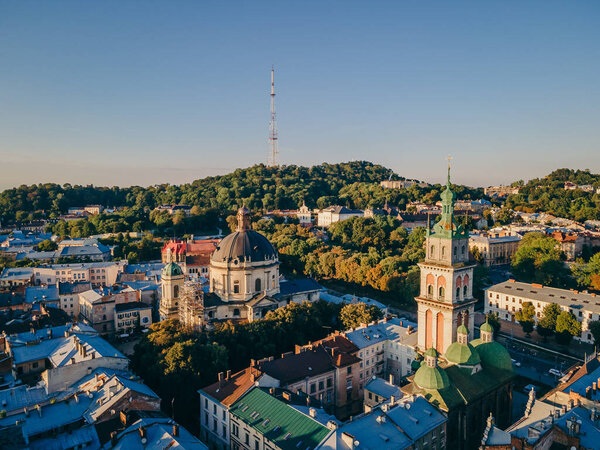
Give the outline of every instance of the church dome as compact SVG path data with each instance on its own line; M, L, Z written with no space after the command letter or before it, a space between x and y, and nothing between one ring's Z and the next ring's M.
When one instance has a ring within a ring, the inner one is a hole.
M456 195L451 189L449 183L446 188L441 194L440 197L441 195L442 202L449 203L451 202L454 203L456 199Z
M469 343L463 344L465 343L453 342L448 348L445 354L445 359L449 362L456 364L473 366L481 362L480 358L478 353L473 346Z
M169 262L163 269L162 272L162 276L165 277L170 277L183 275L183 271L179 265L173 262Z
M485 323L481 325L480 330L482 332L494 333L492 327L487 320Z
M436 366L432 367L423 362L414 377L414 383L419 387L423 389L427 389L442 390L446 388L450 385L450 381L444 370Z
M238 226L237 231L226 236L220 243L211 257L211 261L216 262L258 262L278 259L278 254L272 245L265 236L251 229L250 218L250 212L247 208L243 207L238 210Z
M510 354L504 346L499 343L494 341L490 342L484 342L480 339L472 340L472 343L484 366L488 366L512 372L514 370Z
M228 262L237 260L240 262L254 262L272 260L277 260L277 252L264 235L252 230L245 230L241 231L237 231L229 235L222 240L211 257L211 261L220 262Z

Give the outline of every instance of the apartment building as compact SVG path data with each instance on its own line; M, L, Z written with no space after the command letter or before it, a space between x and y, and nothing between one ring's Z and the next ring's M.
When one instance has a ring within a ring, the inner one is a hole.
M535 284L524 283L513 280L509 280L490 287L485 291L485 313L497 313L500 319L514 322L516 313L520 310L524 302L531 302L535 309L535 319L536 323L542 316L544 307L553 303L559 305L562 310L571 312L582 324L582 336L573 338L588 343L594 343L594 339L588 328L588 322L600 320L600 298L596 294L571 290L561 289Z
M469 237L469 247L472 253L476 247L483 260L483 265L489 267L510 264L512 256L516 253L522 236L503 231L492 233L483 233L471 234Z

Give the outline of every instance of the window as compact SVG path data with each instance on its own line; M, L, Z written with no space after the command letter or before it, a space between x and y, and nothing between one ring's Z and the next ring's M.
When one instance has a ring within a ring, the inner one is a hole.
M439 289L439 294L438 292L439 299L444 299L445 294L445 290L443 286L440 286Z
M248 445L249 445L249 435L246 431L245 436L245 444Z
M238 308L234 308L233 313L234 316L239 316L240 314L240 309Z
M310 388L310 393L313 394L316 392L316 383L311 383Z
M456 245L453 249L453 255L456 256L457 254L457 249Z
M351 374L352 372L352 368L350 365L347 369L347 374Z
M217 408L216 404L213 404L213 414L215 414L216 416L217 412Z
M327 381L327 386L328 388L332 387L332 378L328 378Z
M318 388L320 392L322 390L324 389L324 381L322 380L320 380L318 384Z
M38 362L34 362L32 365L33 368L38 368L38 364L39 366Z
M259 278L258 277L255 281L255 290L256 292L260 292L262 290L261 287L261 279Z
M466 297L467 295L467 285L463 286L463 296Z
M445 246L442 246L442 250L441 254L442 258L445 257Z
M428 285L427 289L427 293L429 296L433 296L433 285Z
M460 296L460 287L457 287L456 290L456 298L458 299Z
M435 249L435 247L433 244L430 248L430 256L433 257Z
M240 284L239 280L235 280L233 286L233 292L236 294L240 292Z
M217 420L215 419L213 419L213 430L216 434L217 430Z
M465 253L465 246L463 245L461 249L461 254L464 255Z
M179 286L177 285L175 285L173 290L173 294L174 298L178 298L179 294Z
M370 391L368 394L368 398L371 399L372 399L372 394Z

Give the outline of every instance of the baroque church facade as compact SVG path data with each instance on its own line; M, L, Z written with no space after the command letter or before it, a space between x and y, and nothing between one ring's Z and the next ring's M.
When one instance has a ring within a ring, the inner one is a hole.
M171 260L162 271L162 297L160 307L160 318L176 318L188 326L198 329L211 322L231 320L236 321L253 321L264 317L267 312L292 302L313 301L318 300L321 287L311 279L280 282L278 253L266 237L252 229L250 211L243 206L237 213L237 229L222 240L211 255L209 274L210 285L208 293L199 288L199 283L191 280L185 280L181 268Z
M469 261L468 232L454 217L454 203L457 198L450 185L449 167L446 188L442 194L442 212L440 220L434 225L433 230L427 229L425 260L419 264L421 272L420 294L415 299L418 305L418 348L423 354L423 360L414 376L409 378L410 383L400 389L407 395L421 395L448 415L446 447L460 450L477 448L480 437L486 425L486 418L492 413L501 428L511 424L512 391L515 374L510 355L502 345L494 341L492 327L486 322L480 328L480 339L470 340L474 330L473 265Z

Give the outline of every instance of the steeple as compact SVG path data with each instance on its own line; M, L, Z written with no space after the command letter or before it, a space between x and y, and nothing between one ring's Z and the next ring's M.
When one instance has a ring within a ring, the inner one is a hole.
M238 211L237 216L238 224L237 231L246 231L251 229L250 210L243 205Z
M433 234L439 237L451 239L458 238L464 238L468 235L463 225L457 223L454 216L454 205L456 198L456 194L452 191L451 186L450 162L451 158L449 155L448 160L448 167L446 189L441 193L442 205L442 211L440 219L434 226L433 230Z

